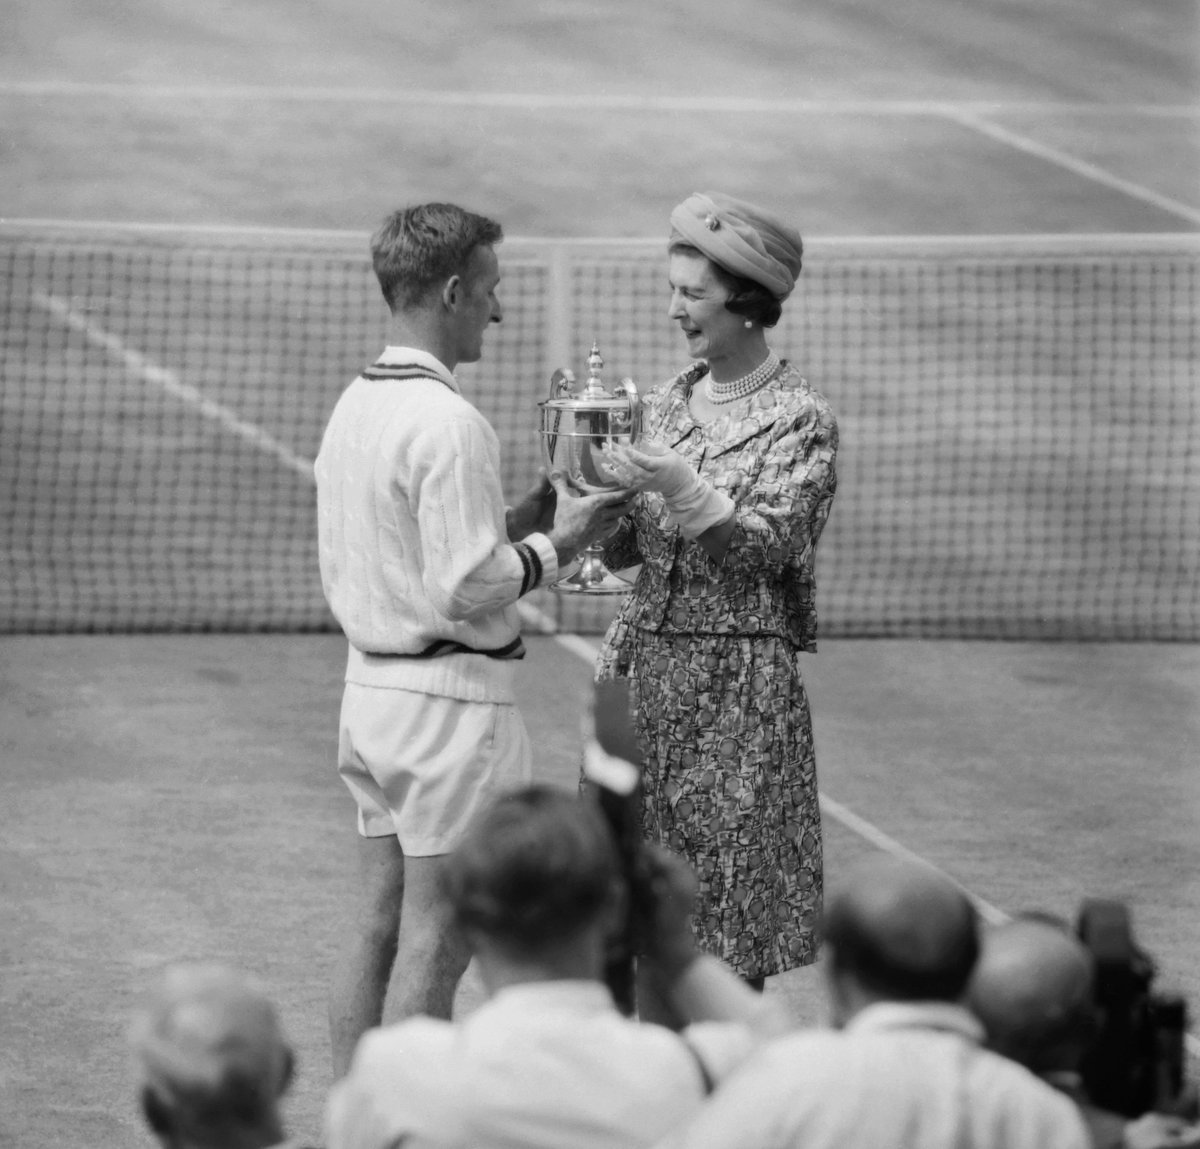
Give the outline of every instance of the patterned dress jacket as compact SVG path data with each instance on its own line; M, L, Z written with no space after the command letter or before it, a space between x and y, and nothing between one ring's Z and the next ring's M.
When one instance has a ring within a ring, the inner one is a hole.
M684 538L668 516L661 494L646 491L606 548L606 563L615 570L642 563L634 593L627 597L609 633L601 659L601 676L624 673L619 652L630 626L663 633L778 636L800 651L816 650L815 551L836 489L837 423L829 403L786 360L776 378L748 399L730 405L729 413L707 424L697 423L687 408L691 389L708 371L701 361L645 396L645 437L657 439L678 452L707 479L730 496L736 505L734 531L722 563L715 562L697 542Z

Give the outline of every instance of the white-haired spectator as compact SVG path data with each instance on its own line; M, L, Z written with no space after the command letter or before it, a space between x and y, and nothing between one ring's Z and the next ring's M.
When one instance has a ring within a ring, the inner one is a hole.
M134 1017L130 1033L136 1069L138 1097L145 1119L164 1149L267 1149L295 1145L286 1139L279 1105L292 1079L295 1057L283 1034L276 1010L263 989L247 976L221 964L180 964L168 967L152 994Z

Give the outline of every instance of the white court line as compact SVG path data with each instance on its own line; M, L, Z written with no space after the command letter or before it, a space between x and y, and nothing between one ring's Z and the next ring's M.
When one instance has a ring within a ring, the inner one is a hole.
M105 330L63 301L51 295L39 292L32 296L35 303L52 313L68 326L84 335L87 340L122 361L129 372L186 404L195 407L202 415L215 421L241 438L271 455L310 482L314 481L313 464L298 455L260 428L239 418L232 410L206 397L196 388L183 382L177 374L152 362L139 352L126 346L119 337Z
M1200 208L1161 194L1148 187L1123 178L1099 166L1075 157L1069 153L988 121L967 111L947 109L943 114L947 118L990 138L1024 153L1047 161L1090 180L1194 223L1200 223Z
M824 99L716 96L684 96L562 91L545 93L450 90L409 90L357 87L293 85L203 85L133 84L47 80L0 80L0 95L131 98L138 99L224 100L346 103L494 109L548 110L614 110L751 114L838 114L892 116L942 115L955 111L991 113L1134 115L1174 118L1200 118L1200 106L1185 104L1121 103L984 100Z
M590 665L594 665L597 652L596 646L579 636L565 633L559 634L552 635L558 643L576 655L582 660Z
M1010 916L981 897L975 894L945 872L833 799L824 794L819 794L821 810L879 849L892 855L933 869L955 885L974 904L982 919L990 925L1000 925L1010 920Z
M1200 243L1198 232L1159 232L1013 233L873 235L814 235L804 243L825 257L885 257L915 249L919 254L934 253L1009 254L1015 248L1025 252L1035 248L1038 256L1086 256L1100 251L1139 254L1178 254L1194 250ZM332 244L336 254L343 254L336 245L355 245L364 252L371 233L358 229L328 229L211 223L189 223L0 216L0 237L9 232L113 233L119 235L159 234L182 238L197 237L225 240L248 239ZM504 246L517 248L516 263L530 258L526 248L537 248L539 255L557 249L573 251L597 248L641 253L661 251L663 240L658 236L581 236L577 237L516 235L506 236Z
M529 627L538 635L552 636L557 638L569 636L557 634L557 624L555 620L538 608L521 600L517 605L519 613Z
M1011 920L1009 915L974 893L944 871L897 841L835 800L822 793L819 797L821 810L874 846L894 856L906 859L931 869L947 879L971 901L984 921L991 925L999 925ZM575 635L555 634L554 639L590 664L594 661L598 648ZM1200 1058L1200 1039L1191 1033L1185 1033L1184 1038L1187 1049L1193 1057Z

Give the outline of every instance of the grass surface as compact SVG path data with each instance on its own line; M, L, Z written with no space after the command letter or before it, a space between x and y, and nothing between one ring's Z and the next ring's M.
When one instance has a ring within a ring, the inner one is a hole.
M774 112L751 115L705 110L463 108L304 100L119 98L105 94L88 100L61 96L3 99L12 149L1 181L5 215L107 220L134 218L145 221L368 228L393 205L449 197L498 217L514 236L659 236L672 206L692 190L730 188L787 212L808 235L895 235L935 232L946 234L1072 233L1175 230L1182 225L1172 214L1005 147L941 116ZM1035 138L1057 142L1124 177L1189 200L1200 165L1200 152L1184 121L1121 116L1115 141L1105 118L1001 115Z
M996 140L938 109L903 109L897 101L990 102L987 119L1156 192L1194 203L1200 156L1196 115L1178 114L1200 94L1196 6L1151 0L1053 3L923 0L896 7L873 0L795 6L782 0L751 0L732 10L714 3L560 0L491 5L478 0L435 6L413 0L294 6L271 0L208 9L178 0L136 0L105 6L50 0L15 12L0 46L1 210L7 216L366 228L399 201L448 197L500 216L512 234L659 236L671 204L700 187L726 188L785 209L806 234L1162 231L1198 225Z
M9 638L0 675L0 750L10 767L0 777L0 927L5 973L0 999L7 1023L0 1073L10 1103L0 1126L15 1145L130 1149L151 1144L135 1113L123 1038L129 1012L162 964L173 959L225 959L254 972L271 986L301 1058L289 1113L296 1132L315 1137L329 1076L324 996L353 896L353 810L333 768L344 646L339 636ZM1193 646L864 642L826 642L805 668L813 703L822 794L937 865L1001 911L1039 907L1070 916L1084 895L1129 899L1140 938L1162 966L1162 982L1199 1001L1200 850L1194 833L1200 802L1193 757L1200 735L1200 648ZM589 664L553 639L533 637L519 682L541 777L572 786L578 761L579 712L588 690ZM824 1016L818 971L809 968L773 979L768 990L799 1024ZM826 862L831 881L869 845L826 810ZM462 1011L478 1004L481 989L471 973L459 998Z

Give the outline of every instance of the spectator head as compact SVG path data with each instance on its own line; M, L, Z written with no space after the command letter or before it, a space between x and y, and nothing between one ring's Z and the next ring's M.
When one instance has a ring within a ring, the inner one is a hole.
M968 1002L986 1029L988 1046L1039 1074L1060 1071L1076 1071L1097 1032L1098 1016L1093 1001L1093 962L1085 946L1065 927L1041 915L1022 918L992 928L983 934L981 955L971 981Z
M623 886L616 846L600 811L573 791L535 784L503 796L477 817L465 838L449 858L444 873L445 890L458 925L477 952L483 947L500 951L519 960L532 960L572 943L585 933L606 936L617 924Z
M274 1007L260 988L232 969L217 965L181 964L168 968L150 999L135 1015L131 1031L142 1112L162 1144L173 1149L225 1146L251 1147L273 1145L283 1140L279 1103L291 1080L294 1057L283 1036Z
M832 894L824 921L824 936L835 1019L840 1024L866 1005L876 1001L960 1001L978 955L978 921L973 905L951 881L930 867L877 852L860 862L847 873L843 885Z
M500 223L452 204L430 203L397 210L385 218L371 239L370 245L374 269L384 297L393 314L422 305L432 294L440 292L447 280L454 276L468 278L474 269L477 248L489 249L502 241L503 233Z

